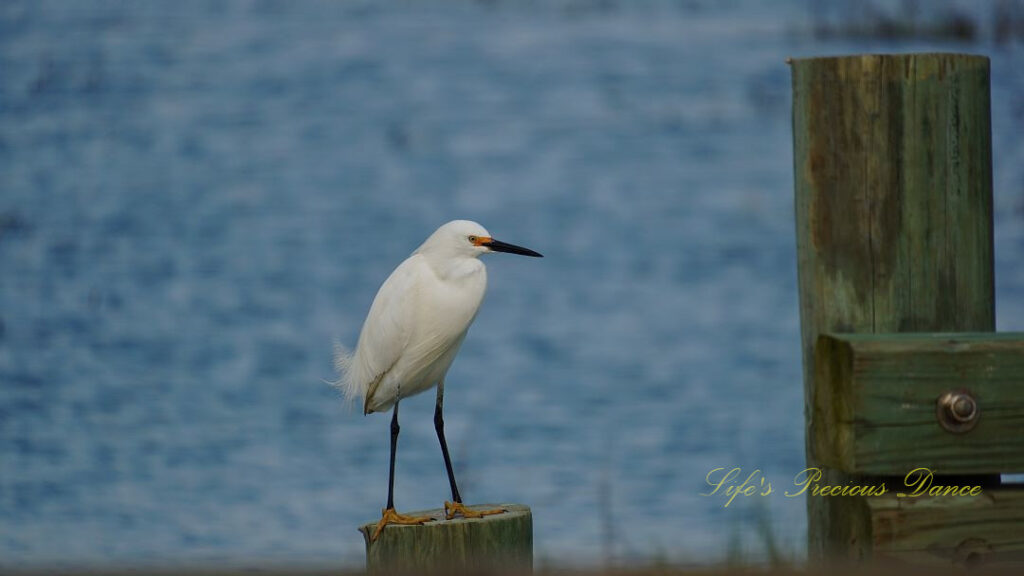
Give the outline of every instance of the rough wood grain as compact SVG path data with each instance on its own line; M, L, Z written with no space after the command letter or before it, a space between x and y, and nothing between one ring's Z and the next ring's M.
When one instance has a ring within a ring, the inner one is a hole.
M1024 486L985 489L979 497L900 498L893 494L865 499L871 512L874 548L873 559L882 561L893 560L921 565L950 566L1020 567L1024 560Z
M814 347L821 333L994 331L989 62L985 57L953 54L909 54L800 59L792 61L795 206L804 373L808 464L815 465L820 461L812 441L823 421L815 410ZM862 557L867 551L866 518L854 516L861 509L846 499L808 499L810 557ZM855 480L840 471L825 469L828 484L845 484Z
M822 464L848 473L901 476L918 467L927 467L937 474L1024 473L1024 333L934 333L928 334L822 335L816 348L815 411L824 421L816 430L815 452ZM952 433L941 426L936 415L936 401L945 391L968 389L976 399L980 412L977 426L966 433Z
M409 526L388 525L376 541L370 543L370 536L377 525L375 520L360 527L366 541L367 551L367 569L369 573L461 573L475 571L524 574L532 572L532 513L528 506L513 504L488 504L469 507L473 509L505 508L508 512L476 519L462 519L444 520L444 511L440 509L402 513L414 516L430 516L438 520L426 524Z

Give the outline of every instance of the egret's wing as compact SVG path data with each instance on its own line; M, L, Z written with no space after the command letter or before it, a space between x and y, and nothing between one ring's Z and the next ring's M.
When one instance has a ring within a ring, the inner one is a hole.
M426 367L433 366L447 354L453 354L465 336L469 323L461 323L457 321L439 322L433 322L427 321L432 328L429 332L420 332L415 342L410 343L405 353L409 358L409 363L414 366L421 366ZM433 382L427 382L423 384L433 384Z
M413 255L400 264L383 284L376 295L362 329L356 351L349 363L348 369L343 379L347 397L363 396L365 400L364 406L368 404L381 380L396 363L408 346L414 329L415 315L415 303L420 274L424 272L425 265L421 256Z

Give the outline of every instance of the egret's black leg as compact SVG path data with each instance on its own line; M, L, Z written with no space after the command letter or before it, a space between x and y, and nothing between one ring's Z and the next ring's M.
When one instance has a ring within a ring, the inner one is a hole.
M377 539L387 524L420 524L434 520L428 516L415 517L399 514L394 509L394 484L397 441L400 428L398 422L398 403L395 402L391 426L390 463L387 507L382 512L382 517L370 538L371 543Z
M466 518L480 518L487 515L498 514L505 512L502 508L487 510L475 510L467 508L463 503L455 479L448 448L444 433L443 408L443 381L438 384L437 398L435 408L434 422L443 455L452 493L453 502L445 502L446 517L451 520L457 513Z
M393 415L390 427L390 458L389 479L388 496L386 509L394 509L393 494L394 490L395 468L396 453L398 436L400 431L400 427L398 421L398 402L396 402L393 411Z
M453 501L456 503L462 503L461 495L459 493L454 475L448 448L444 434L443 407L443 383L439 384L434 416L434 423L440 444L451 489Z

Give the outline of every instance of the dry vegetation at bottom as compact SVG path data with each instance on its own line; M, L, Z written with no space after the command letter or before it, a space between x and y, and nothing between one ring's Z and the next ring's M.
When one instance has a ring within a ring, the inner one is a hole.
M944 568L924 568L899 564L870 564L855 566L836 566L772 568L729 566L693 567L653 566L609 569L589 569L577 568L536 570L532 576L733 576L737 575L754 576L858 576L862 575L883 576L913 576L918 574L932 576L972 574L1019 575L1022 569L977 566L969 568L952 566ZM268 570L252 569L222 571L207 569L150 569L130 568L75 570L62 569L58 570L9 571L0 569L0 576L33 576L45 574L50 575L87 576L95 575L114 576L128 575L165 576L303 576L354 576L366 574L362 571L343 571L320 568L291 570L281 567ZM433 572L447 576L488 576L517 576L522 573L494 571L453 572ZM425 576L425 572L398 572L398 576L410 575Z

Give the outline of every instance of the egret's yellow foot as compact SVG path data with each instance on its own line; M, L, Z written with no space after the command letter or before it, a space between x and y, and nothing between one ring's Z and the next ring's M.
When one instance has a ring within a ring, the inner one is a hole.
M382 518L379 522L373 534L370 539L371 542L375 541L383 530L385 526L389 524L412 525L417 525L434 520L434 518L427 516L422 516L416 517L399 514L394 508L382 509Z
M454 502L445 501L445 507L446 519L450 520L454 518L457 513L461 514L465 518L481 518L484 516L499 514L506 512L504 508L499 508L487 510L473 510L467 507L461 502Z

